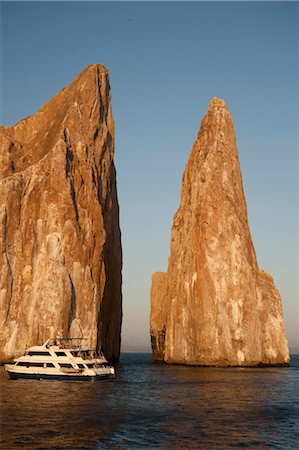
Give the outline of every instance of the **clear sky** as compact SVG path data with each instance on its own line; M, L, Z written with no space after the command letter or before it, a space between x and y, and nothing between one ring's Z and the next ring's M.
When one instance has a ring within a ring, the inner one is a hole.
M172 218L178 206L182 173L210 99L215 96L225 99L231 111L235 127L251 230L259 264L273 276L282 296L286 331L290 346L299 346L298 257L298 3L292 2L106 2L1 2L1 59L2 125L9 125L37 111L44 102L69 83L79 72L92 63L100 63L109 68L112 93L112 105L116 128L116 146L115 155L124 259L123 274L123 344L149 347L149 320L151 276L154 271L166 270L169 251Z

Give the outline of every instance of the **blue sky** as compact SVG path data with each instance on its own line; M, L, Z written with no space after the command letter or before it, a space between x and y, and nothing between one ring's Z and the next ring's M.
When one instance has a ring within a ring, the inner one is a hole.
M211 98L217 96L225 99L231 111L235 127L251 230L259 265L272 274L282 295L286 330L290 346L299 346L298 261L298 3L289 2L30 2L1 2L1 59L2 125L9 125L37 111L44 102L65 86L89 64L100 63L109 68L113 111L116 127L116 163L124 257L123 280L124 309L123 342L130 345L149 345L149 319L151 274L167 268L172 218L178 206L182 174L201 122Z

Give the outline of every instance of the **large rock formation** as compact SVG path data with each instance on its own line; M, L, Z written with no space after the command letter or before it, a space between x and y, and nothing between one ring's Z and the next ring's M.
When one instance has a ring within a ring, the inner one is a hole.
M0 360L7 360L22 353L29 345L42 344L48 337L57 335L88 338L85 344L102 349L109 360L115 360L119 357L122 310L121 279L122 256L119 223L119 212L116 188L116 175L113 161L114 149L114 123L111 110L109 78L107 69L100 65L92 65L79 74L75 80L42 107L36 114L21 121L13 127L0 127L0 150L1 154L0 183Z
M289 354L283 326L281 298L270 275L259 269L250 233L234 130L230 113L224 101L214 97L210 104L193 147L183 175L180 206L174 217L172 229L170 254L167 273L157 273L153 275L151 297L151 335L154 360L175 363L201 365L232 365L241 366L265 364L289 364Z

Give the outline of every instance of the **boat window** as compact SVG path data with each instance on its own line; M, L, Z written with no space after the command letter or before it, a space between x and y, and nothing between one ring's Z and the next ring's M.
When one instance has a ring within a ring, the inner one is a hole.
M78 351L71 351L72 356L77 357L78 355Z
M55 351L56 356L60 357L67 356L65 352L61 351L57 351L56 353Z
M43 364L45 363L39 362L18 362L18 366L33 367L43 367Z
M82 369L85 368L84 364L78 364L78 367Z
M72 364L64 363L60 363L59 366L63 368L73 368Z
M46 363L46 366L49 367L54 367L56 366L52 363Z
M29 351L28 354L30 356L51 356L51 354L49 352L45 351Z
M93 368L93 364L87 364L88 369L89 368Z

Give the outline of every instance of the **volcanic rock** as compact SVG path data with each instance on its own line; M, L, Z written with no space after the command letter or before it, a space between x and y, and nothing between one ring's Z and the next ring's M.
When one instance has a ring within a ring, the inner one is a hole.
M1 157L0 180L0 347L0 360L8 360L23 353L26 348L32 345L40 345L49 337L85 337L84 345L102 349L108 360L117 360L119 356L122 313L121 275L122 257L115 169L113 160L114 152L114 124L111 107L108 69L100 65L92 65L79 74L70 85L52 98L35 114L10 127L0 127L0 147Z
M154 360L183 364L220 366L289 365L289 353L283 325L281 298L270 275L259 269L249 227L234 129L230 113L224 101L214 97L203 120L183 175L180 205L173 219L170 254L167 273L153 274L151 296L151 340Z

